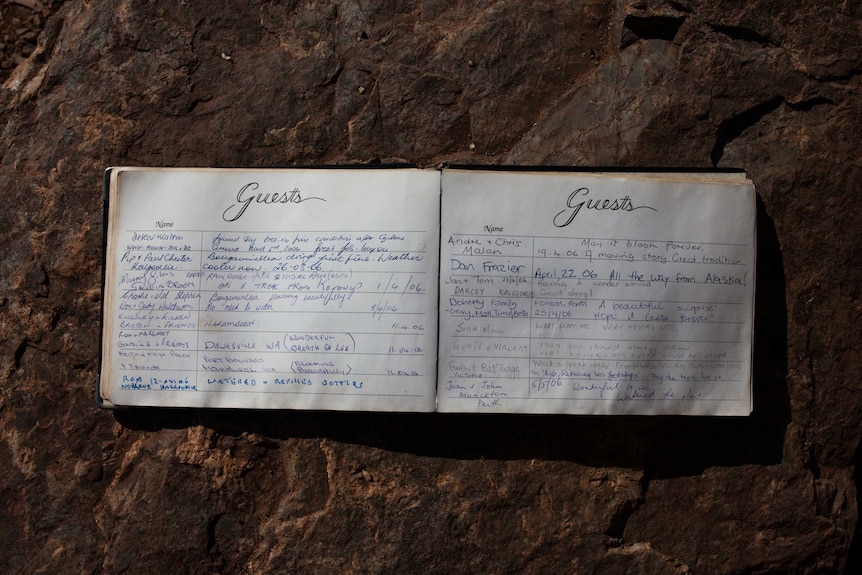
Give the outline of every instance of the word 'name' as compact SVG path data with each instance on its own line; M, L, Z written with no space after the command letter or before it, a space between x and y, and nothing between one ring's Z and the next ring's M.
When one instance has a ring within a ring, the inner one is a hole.
M579 193L585 196L591 191L587 188L583 187L571 192L567 201L567 208L562 210L553 218L553 222L556 227L565 227L572 223L575 218L583 207L599 211L603 210L620 211L625 211L629 212L640 209L648 209L658 211L654 208L646 205L640 206L634 206L631 201L631 198L627 195L621 198L613 199L586 199L577 203Z
M317 197L302 197L299 188L295 188L289 191L266 193L254 193L261 186L256 182L251 182L242 187L238 192L236 198L236 202L227 208L223 213L223 219L228 222L232 222L238 220L245 212L252 202L260 204L275 204L298 203L311 200L327 201L323 198Z

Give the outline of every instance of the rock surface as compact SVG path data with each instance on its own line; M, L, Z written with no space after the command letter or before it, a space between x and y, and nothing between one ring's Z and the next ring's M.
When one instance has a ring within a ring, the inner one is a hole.
M0 89L0 246L0 573L283 573L501 573L834 574L862 570L862 536L857 529L862 398L860 392L862 229L859 213L862 117L862 8L857 2L649 0L632 2L323 1L69 1L49 19L32 55L16 69ZM95 409L92 398L98 358L102 228L101 173L107 165L264 166L404 160L430 166L445 161L497 164L745 167L758 188L759 213L754 416L740 419L493 417L367 414L210 412L157 410L115 414Z

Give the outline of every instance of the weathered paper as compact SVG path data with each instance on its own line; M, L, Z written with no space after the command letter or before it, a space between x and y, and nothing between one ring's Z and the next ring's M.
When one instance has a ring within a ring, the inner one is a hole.
M754 187L740 174L625 174L436 170L187 170L122 168L111 171L106 267L103 356L99 395L107 405L361 410L605 414L748 415L751 411L751 359L755 257Z
M112 173L104 321L106 336L100 387L106 402L119 405L429 411L435 409L439 209L439 172L415 170L152 170L116 169Z
M755 256L755 199L753 186L743 177L727 176L667 179L610 175L512 173L445 170L442 177L441 275L438 404L439 411L549 413L747 415L751 412L751 359Z

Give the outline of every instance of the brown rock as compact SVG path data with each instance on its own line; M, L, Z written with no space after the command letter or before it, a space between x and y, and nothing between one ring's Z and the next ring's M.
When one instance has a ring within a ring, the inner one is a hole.
M90 2L67 1L48 21L29 58L13 71L0 90L0 190L0 481L0 571L6 572L629 573L843 573L862 568L862 536L857 529L860 450L860 283L862 226L854 203L860 193L860 6L846 2L578 2L253 2ZM107 165L266 166L384 161L643 166L744 166L757 184L759 217L754 416L741 419L490 417L373 414L263 413L152 410L112 414L95 409L92 399L98 359L102 216L100 176ZM8 48L27 41L19 23L2 28L3 66L12 61Z

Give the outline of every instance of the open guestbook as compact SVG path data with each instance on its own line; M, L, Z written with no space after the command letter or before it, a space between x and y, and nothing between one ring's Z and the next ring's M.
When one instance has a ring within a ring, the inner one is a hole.
M104 407L145 406L443 412L616 414L749 415L752 409L751 363L755 277L755 190L742 172L712 173L391 168L387 169L175 169L119 167L106 171L106 229L102 352L97 398Z

